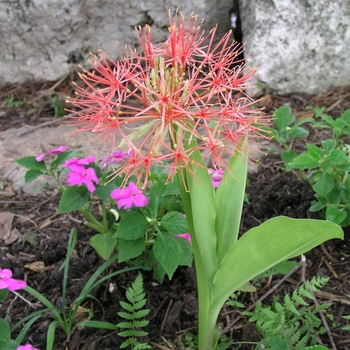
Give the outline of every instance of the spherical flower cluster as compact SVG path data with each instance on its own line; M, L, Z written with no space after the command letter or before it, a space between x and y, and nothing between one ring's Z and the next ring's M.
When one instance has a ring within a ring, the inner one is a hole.
M209 159L213 168L230 170L226 160L235 152L237 156L247 153L253 142L243 143L242 139L264 137L263 127L267 119L254 105L255 101L246 95L245 90L256 69L245 70L244 62L237 60L242 48L231 37L231 32L225 34L217 41L218 34L215 27L206 35L202 29L202 23L196 25L196 17L192 14L187 21L176 12L174 19L169 15L170 24L168 37L164 42L157 44L151 43L151 30L149 26L138 30L139 40L144 52L140 55L130 48L121 53L121 59L115 62L100 51L100 57L93 56L93 71L83 70L80 85L76 84L76 97L68 98L68 102L78 109L76 116L72 115L70 124L77 127L76 131L90 131L103 140L108 140L112 147L124 147L130 154L116 171L115 175L124 175L125 185L130 177L135 174L138 186L143 176L146 185L152 164L162 164L169 169L169 179L178 171L184 169L191 174L191 169L196 166L204 167L205 163L193 161L193 152L200 151L203 157Z

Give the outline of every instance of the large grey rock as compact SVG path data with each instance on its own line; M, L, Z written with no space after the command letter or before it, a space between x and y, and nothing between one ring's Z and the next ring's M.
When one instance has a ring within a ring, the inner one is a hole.
M350 0L239 0L243 36L246 43L246 57L251 57L249 65L258 67L258 80L279 93L299 92L316 93L324 91L331 86L350 85Z
M55 80L63 76L73 69L76 63L85 65L90 51L94 53L99 49L103 49L110 57L116 57L118 52L115 44L117 40L122 48L126 44L133 46L137 43L137 38L134 28L140 25L152 24L152 35L155 40L164 40L168 25L168 9L174 12L176 7L187 16L193 11L198 15L198 20L205 18L205 28L210 29L218 22L220 31L226 31L230 29L230 10L232 6L232 1L190 0L179 0L175 3L171 0L17 0L17 1L0 1L0 85L9 82L23 82L29 80Z

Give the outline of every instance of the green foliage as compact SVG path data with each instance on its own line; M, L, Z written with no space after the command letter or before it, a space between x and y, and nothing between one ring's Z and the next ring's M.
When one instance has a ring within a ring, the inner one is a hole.
M350 147L347 143L344 138L350 135L350 110L345 111L339 118L333 119L331 116L324 113L325 108L315 107L307 107L314 111L314 118L306 119L296 122L289 107L283 106L276 110L273 121L275 127L268 129L275 141L279 143L284 149L281 154L286 170L296 169L301 171L301 176L307 180L311 185L315 193L315 200L311 203L310 212L322 211L326 219L342 226L348 226L350 223L350 180L349 176L350 168ZM327 129L330 131L331 137L322 141L320 145L306 144L306 151L298 155L292 148L293 141L297 138L306 138L309 132L300 126L306 122L310 122L313 127Z
M125 348L130 346L132 350L141 349L151 349L151 347L145 343L139 343L137 338L146 336L149 333L142 329L148 325L149 321L143 319L151 311L148 309L143 309L147 301L144 294L142 275L139 273L132 285L132 286L127 289L126 294L127 302L120 301L120 304L125 311L119 312L117 314L125 320L125 321L118 323L117 327L124 329L118 333L118 335L127 339L120 345L120 348Z
M272 121L275 127L268 127L267 129L271 134L272 138L285 149L281 152L281 156L284 161L286 170L290 171L291 169L288 164L291 161L295 158L297 154L292 150L292 146L294 141L299 138L306 138L309 132L301 126L306 123L312 121L312 119L305 119L295 122L295 118L292 114L292 111L289 106L282 106L276 110L273 116Z
M5 99L5 107L13 108L13 107L17 108L20 107L26 103L26 100L20 101L15 100L14 96L12 94L11 96Z
M57 95L52 96L47 102L50 105L54 108L54 115L56 119L56 117L60 117L66 114L65 113L65 112L63 104L60 99L59 99Z
M285 295L282 302L279 301L279 297L275 297L271 305L263 306L260 301L252 312L243 312L244 315L249 316L249 322L255 322L257 328L263 337L261 343L269 349L283 349L298 350L303 349L307 346L314 346L317 342L317 335L325 333L325 328L321 326L321 321L318 315L319 310L325 312L332 303L326 303L314 308L309 306L308 299L313 300L310 291L316 292L329 280L326 278L314 278L310 281L308 281L293 292L292 295ZM328 313L328 317L333 318Z
M350 110L345 111L339 118L335 119L326 114L322 114L323 109L314 110L319 119L313 121L314 128L325 128L330 130L333 137L322 141L320 147L315 145L307 144L307 150L295 158L288 166L300 170L304 176L312 186L315 193L315 199L312 203L310 209L313 212L322 210L327 220L332 221L342 226L348 226L350 223L350 180L349 176L350 168L350 146L343 140L344 136L350 135Z

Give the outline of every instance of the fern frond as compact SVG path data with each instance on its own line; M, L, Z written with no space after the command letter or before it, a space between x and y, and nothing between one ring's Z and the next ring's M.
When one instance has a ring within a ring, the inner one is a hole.
M126 292L126 297L129 302L120 301L120 304L125 311L118 312L118 315L125 320L117 324L118 327L124 329L117 333L119 336L127 338L120 346L120 348L125 348L130 346L132 350L143 349L152 349L148 344L138 342L137 338L147 336L149 333L141 329L145 327L149 324L149 320L141 319L150 313L150 309L143 309L147 302L143 288L143 284L142 275L139 273L135 280Z

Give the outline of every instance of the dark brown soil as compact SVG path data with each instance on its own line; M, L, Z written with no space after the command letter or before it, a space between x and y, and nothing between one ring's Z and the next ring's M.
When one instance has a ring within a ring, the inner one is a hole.
M7 245L0 240L0 268L11 268L15 278L25 278L29 285L43 294L55 305L60 305L63 274L59 269L66 255L69 233L72 227L78 227L78 241L71 259L68 280L67 300L74 300L92 274L103 262L89 245L89 240L93 232L82 224L82 219L77 212L70 215L57 215L56 211L59 198L52 190L36 196L29 196L19 191L12 190L10 181L2 179L5 189L0 192L0 211L15 213L12 225L22 235L22 239ZM147 342L155 349L181 349L179 338L183 342L187 333L197 334L197 306L195 272L194 268L179 268L171 281L167 280L161 285L154 280L150 272L144 272L144 286L148 301L147 306L150 310ZM270 155L261 159L258 173L250 174L247 190L249 203L244 205L242 224L242 233L274 216L283 215L296 218L318 217L308 211L313 195L312 188L295 173L286 173L281 169L282 163L278 155ZM335 316L335 324L328 322L337 349L350 349L349 332L342 331L340 326L346 323L341 317L350 313L350 275L350 235L346 232L345 241L330 241L308 253L305 269L299 269L284 282L265 302L269 303L276 294L282 295L296 288L302 280L301 271L305 272L307 278L321 275L331 278L321 293L316 296L320 303L332 301L334 305L328 310ZM19 127L25 124L36 125L53 119L54 110L45 103L46 95L40 94L41 90L50 89L54 83L9 86L1 91L0 104L12 94L16 100L35 101L18 107L0 107L5 114L1 118L1 130ZM298 94L283 97L266 93L263 103L268 113L288 101L297 116L302 116L306 105L328 107L328 113L336 117L343 111L350 108L350 87L341 87L317 96ZM119 300L125 300L125 291L135 279L138 271L132 271L114 277L93 291L93 296L100 300L101 306L92 299L87 299L84 307L94 310L94 319L101 320L103 306L106 321L117 323L122 321L116 312L121 311ZM114 332L86 328L74 331L69 340L57 327L56 332L55 349L119 349L122 339ZM259 341L259 334L244 316L232 324L238 313L226 306L223 310L218 325L237 342L250 342ZM23 301L11 294L0 309L0 317L5 317L12 325L32 311ZM26 340L39 349L45 349L49 315L32 325ZM276 275L271 279L262 279L256 293L241 294L246 308L271 289L284 276ZM70 94L70 76L50 90L51 94L63 92ZM43 269L34 271L27 267L34 262L42 262ZM33 107L34 103L38 103L35 117L25 115L29 108ZM325 334L320 339L326 347L332 348L329 337ZM126 267L114 265L108 269L107 273ZM240 349L254 349L254 345L245 344ZM28 241L34 237L38 244L34 245ZM110 293L109 287L112 282L116 288ZM34 302L25 292L19 293ZM311 135L316 144L319 140L315 135Z

